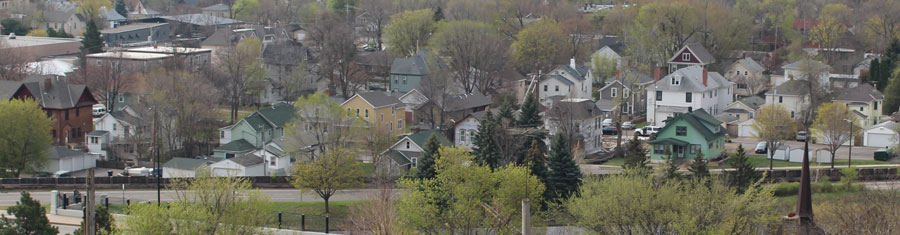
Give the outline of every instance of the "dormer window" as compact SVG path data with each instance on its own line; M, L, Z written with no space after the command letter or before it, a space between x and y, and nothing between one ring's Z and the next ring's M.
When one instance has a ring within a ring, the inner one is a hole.
M678 85L680 85L681 77L679 76L672 76L670 81L672 85L680 86Z
M691 58L691 54L689 53L683 53L682 56L682 60L685 61L689 61Z

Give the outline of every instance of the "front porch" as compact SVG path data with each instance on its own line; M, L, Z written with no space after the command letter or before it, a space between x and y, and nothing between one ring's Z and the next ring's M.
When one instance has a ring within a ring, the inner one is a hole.
M686 155L685 152L686 148L691 145L688 142L672 138L664 138L660 139L656 139L648 143L652 146L651 159L650 157L651 162L664 162L667 157L666 151L667 149L674 159L684 159Z

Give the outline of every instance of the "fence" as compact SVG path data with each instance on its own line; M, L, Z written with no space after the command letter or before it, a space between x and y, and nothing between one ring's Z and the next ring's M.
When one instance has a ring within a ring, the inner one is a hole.
M349 219L330 218L326 216L308 215L297 213L276 213L275 226L280 229L290 229L304 231L322 232L327 233L338 231L347 231L351 230L352 223Z

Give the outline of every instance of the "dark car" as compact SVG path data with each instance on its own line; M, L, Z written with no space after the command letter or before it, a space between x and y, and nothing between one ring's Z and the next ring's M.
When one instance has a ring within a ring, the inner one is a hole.
M767 153L767 146L765 142L759 142L756 147L755 149L755 153L759 154L763 154Z
M34 175L34 177L52 177L53 175L52 173L46 172L36 172Z
M618 131L615 126L603 126L602 129L602 134L605 135L616 135Z

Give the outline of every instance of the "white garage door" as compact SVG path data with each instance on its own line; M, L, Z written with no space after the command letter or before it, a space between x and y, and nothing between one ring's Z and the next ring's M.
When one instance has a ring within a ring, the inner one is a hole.
M739 137L753 137L755 134L754 129L753 131L752 125L740 125L739 128Z
M892 145L894 141L895 141L893 136L889 134L869 133L868 134L867 142L868 140L867 146L870 147L887 147Z

